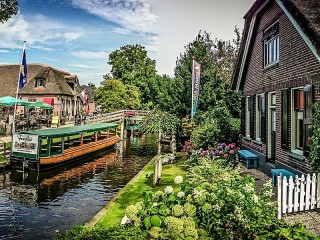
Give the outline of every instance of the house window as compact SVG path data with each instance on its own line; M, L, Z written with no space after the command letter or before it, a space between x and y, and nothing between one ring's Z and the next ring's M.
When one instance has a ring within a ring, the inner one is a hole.
M28 102L37 102L37 99L33 98L28 98Z
M43 78L40 78L36 79L36 87L45 87L45 80Z
M267 67L274 64L279 62L279 34L278 36L279 30L279 23L277 22L270 27L264 31L263 37L264 45L264 67Z
M307 87L292 90L293 99L292 110L292 150L296 153L307 156L309 155L311 142L312 131L311 124L312 111L313 95L312 86L307 84Z
M246 130L246 137L253 138L254 130L254 96L249 96L251 97L247 97L247 112L246 117L247 115Z
M266 129L265 124L266 120L266 113L265 108L266 104L265 99L265 94L261 94L256 96L256 140L264 142L265 141Z

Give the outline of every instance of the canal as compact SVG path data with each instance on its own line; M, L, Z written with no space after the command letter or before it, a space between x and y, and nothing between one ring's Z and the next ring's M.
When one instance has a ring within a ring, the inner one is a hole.
M75 225L81 225L87 222L129 181L156 155L156 144L157 136L153 135L129 138L124 141L122 145L119 144L114 148L102 153L93 156L75 164L51 171L41 173L29 172L24 173L20 171L12 170L4 172L0 172L0 239L51 239L55 234L62 233L66 230L71 228Z

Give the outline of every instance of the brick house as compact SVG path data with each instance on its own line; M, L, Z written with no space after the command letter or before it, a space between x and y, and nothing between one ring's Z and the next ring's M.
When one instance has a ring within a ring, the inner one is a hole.
M55 115L67 117L73 117L75 114L85 110L85 108L79 96L80 92L84 89L79 85L79 80L76 75L72 75L66 71L60 70L50 66L42 64L28 64L27 84L23 88L19 90L19 98L25 101L32 102L43 101L53 106L53 114ZM3 87L0 91L0 97L5 96L11 96L15 97L15 95L17 84L17 77L19 73L19 65L0 65L0 81Z
M272 168L284 168L298 174L311 171L308 162L310 147L312 108L312 103L316 100L320 100L319 88L320 70L320 0L256 0L244 17L245 21L244 31L238 58L232 81L232 88L243 92L242 115L242 130L243 134L242 147L256 153L259 157L259 167L269 175Z

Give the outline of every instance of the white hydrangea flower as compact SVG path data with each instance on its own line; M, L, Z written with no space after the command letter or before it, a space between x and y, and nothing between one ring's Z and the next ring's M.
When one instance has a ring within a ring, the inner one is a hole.
M153 204L154 207L158 206L158 204L159 203L155 202Z
M167 186L164 190L165 193L168 194L172 193L173 192L173 188L171 186Z
M183 177L181 176L176 176L174 180L175 184L181 184L183 181Z
M213 205L212 208L216 211L220 211L221 209L221 207L217 204Z
M259 199L257 195L253 194L252 197L252 199L254 203L258 203Z
M179 198L183 198L185 195L185 193L181 191L177 193L177 197Z
M246 184L246 186L242 188L247 192L250 192L254 190L255 189L250 186L251 185Z

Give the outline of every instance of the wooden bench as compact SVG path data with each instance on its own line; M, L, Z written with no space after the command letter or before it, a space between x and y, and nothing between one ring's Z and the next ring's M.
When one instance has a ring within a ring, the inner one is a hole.
M291 172L284 169L273 169L271 170L272 176L272 182L273 186L277 186L277 177L281 175L283 177L287 177L285 178L289 179L291 175L293 178L294 179L296 175Z
M253 168L258 168L258 156L247 150L239 150L238 153L239 157L239 161L242 157L243 158L246 160L246 166L248 169Z

